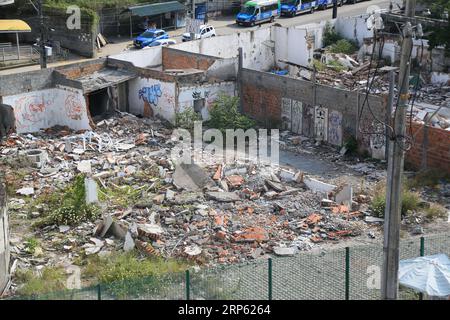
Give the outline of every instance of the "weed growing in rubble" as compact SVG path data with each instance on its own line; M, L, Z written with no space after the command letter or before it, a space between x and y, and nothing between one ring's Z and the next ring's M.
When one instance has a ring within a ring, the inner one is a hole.
M335 43L342 38L335 30L333 26L328 22L327 22L324 29L323 38L323 46L326 47L331 45Z
M181 112L177 112L176 117L176 125L179 127L189 130L193 130L195 121L202 121L202 118L201 114L197 113L193 108L190 107L185 110Z
M107 202L112 205L118 207L123 208L127 208L135 204L141 197L141 189L137 189L127 185L121 186L111 186L107 188L100 188L99 196L99 200L103 202Z
M386 187L385 182L378 184L375 188L374 192L374 196L371 203L371 209L375 216L382 218L384 217L385 210L386 194ZM402 195L402 204L401 213L404 217L409 211L413 211L418 209L420 205L421 201L420 195L418 193L408 190L404 185Z
M327 68L328 67L338 72L340 72L346 69L342 64L337 61L333 60L332 60L327 64Z
M15 275L16 280L21 286L19 287L18 292L20 295L27 296L39 295L57 291L65 290L66 276L64 270L60 268L50 267L45 267L39 274L35 274L32 270L18 270Z
M189 268L189 264L183 261L172 259L155 258L149 259L141 259L136 252L130 252L128 253L116 253L104 258L97 257L90 257L87 262L82 274L92 282L101 283L102 287L110 294L116 297L121 298L147 293L162 294L165 289L169 289L168 285L170 278L177 279L176 274L180 274L183 280L184 271Z
M31 254L34 254L36 250L39 246L39 240L33 237L30 237L25 240L25 247L27 252Z
M346 39L340 39L335 43L331 46L330 51L333 53L341 53L349 55L349 54L353 54L357 49L357 45L353 42Z
M256 122L248 117L240 113L238 109L239 101L239 97L234 97L221 94L216 100L213 105L212 109L210 111L210 119L207 123L209 127L221 130L224 134L226 129L240 129L247 130L256 126Z
M446 208L438 204L434 203L432 203L429 208L426 208L425 211L425 216L428 220L432 220L431 221L436 219L439 218L447 219L448 218L448 214Z
M84 175L80 175L75 178L73 183L63 190L62 195L49 195L45 196L47 201L46 205L48 206L48 214L41 220L36 223L35 226L44 226L53 224L62 225L77 225L82 222L95 220L99 214L99 208L94 205L86 205L86 194L84 182L85 178Z

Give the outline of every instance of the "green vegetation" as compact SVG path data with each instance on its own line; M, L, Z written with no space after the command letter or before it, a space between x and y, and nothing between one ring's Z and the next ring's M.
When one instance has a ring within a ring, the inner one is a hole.
M430 207L425 209L425 217L429 220L431 221L436 219L439 218L447 219L448 215L446 208L438 204L434 203L430 204Z
M449 35L450 31L450 15L446 24L439 26L427 28L424 29L424 33L431 32L428 36L429 44L431 49L440 46L444 46L446 55L450 57L450 39ZM442 14L446 11L450 14L450 0L419 0L419 4L420 3L427 5L431 12L431 18L443 19Z
M65 283L67 278L63 269L59 268L51 267L47 267L42 270L40 275L37 275L30 270L21 270L19 269L16 273L16 279L19 284L23 285L18 290L18 294L26 296L39 295L53 292L65 290Z
M371 209L374 214L379 217L383 219L385 211L386 193L386 187L385 182L381 182L374 188L374 196L371 203ZM418 193L409 191L407 187L404 185L402 195L402 204L401 213L404 217L409 211L413 211L419 209L421 201L420 195Z
M331 45L330 51L333 53L353 54L357 49L357 45L353 42L346 39L340 39L335 43Z
M106 188L100 188L99 196L99 200L103 202L107 202L111 205L123 208L126 208L136 203L140 199L141 193L141 189L136 189L131 186L127 185L119 186L115 186L111 185L110 187Z
M338 72L340 72L346 69L340 62L333 60L327 64L327 68L328 67Z
M316 70L320 72L321 72L325 71L327 66L323 63L320 61L316 59L313 60L313 65Z
M324 32L323 35L323 46L326 47L334 44L343 38L335 31L335 30L328 21L325 26Z
M48 211L44 218L37 222L35 226L44 226L53 224L64 225L77 225L82 222L95 220L99 214L99 208L94 205L86 205L86 194L84 182L85 178L84 175L78 175L71 184L64 189L61 193L45 194L36 200L35 205L44 203L48 207Z
M119 253L103 258L96 256L89 259L84 269L83 275L93 283L101 283L102 287L107 293L121 299L140 294L164 294L164 290L170 290L168 285L172 279L178 280L177 275L180 275L180 280L183 279L184 271L188 269L190 265L186 262L173 259L154 258L150 259L143 259L135 252Z
M212 108L210 111L210 119L207 123L209 127L221 130L223 133L227 129L241 129L246 130L252 128L256 126L256 122L244 115L240 113L238 109L239 103L239 98L225 95L221 94L214 103Z
M202 121L202 117L201 114L197 113L192 107L188 108L182 112L178 112L176 115L176 125L179 127L189 130L193 130L194 128L194 123L197 121Z
M39 240L34 237L30 237L26 239L25 240L25 249L28 253L33 254L34 254L36 250L39 246Z

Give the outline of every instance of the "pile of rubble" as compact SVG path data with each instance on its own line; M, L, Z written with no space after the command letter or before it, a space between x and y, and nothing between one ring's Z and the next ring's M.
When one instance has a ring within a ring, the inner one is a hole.
M13 228L11 237L14 268L50 265L70 265L76 259L91 255L107 256L113 252L137 249L144 255L191 259L199 264L234 263L266 257L270 254L290 255L351 236L374 236L373 221L365 222L368 198L363 195L353 195L353 189L348 185L334 185L326 183L291 168L283 168L237 161L231 164L221 162L205 165L189 164L175 165L170 156L175 143L170 129L157 120L142 119L126 114L119 117L98 123L96 130L75 134L66 128L54 128L36 134L14 135L0 145L0 153L4 159L3 164L7 181L17 179L18 175L14 166L15 159L26 157L33 167L15 183L17 196L10 198L9 204ZM45 204L34 205L34 201L44 195L60 193L78 174L85 174L86 202L98 204L103 215L96 221L85 221L75 225L50 225L36 229L32 234L40 240L40 247L31 254L26 250L25 235L31 230L23 230L26 221L36 222L48 213ZM374 230L380 229L378 219Z

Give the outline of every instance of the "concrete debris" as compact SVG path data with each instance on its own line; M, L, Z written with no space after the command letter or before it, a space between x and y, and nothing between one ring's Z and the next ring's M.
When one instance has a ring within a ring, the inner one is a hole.
M127 252L137 250L146 257L187 258L201 264L228 264L275 256L291 256L299 252L323 247L361 235L365 240L375 234L378 240L383 220L371 216L370 204L373 184L385 178L383 165L355 160L323 145L317 146L313 140L296 134L280 133L283 148L301 155L307 154L312 163L331 162L330 169L309 172L315 166L288 165L281 167L273 165L246 162L224 163L222 159L213 162L184 165L173 163L170 153L175 143L171 140L172 130L156 119L142 119L126 114L103 121L94 132L75 133L66 128L54 128L30 135L12 135L0 145L2 159L10 159L13 164L15 156L28 150L44 150L47 155L44 167L40 168L32 161L22 179L17 180L14 166L0 165L17 196L8 200L13 219L29 219L34 222L46 216L48 207L38 201L36 207L29 208L30 195L39 200L52 193L61 193L62 188L70 184L79 173L85 174L86 203L98 205L102 215L97 220L81 222L77 225L50 225L39 229L37 235L41 243L40 261L30 260L21 239L11 239L11 251L15 259L21 258L19 266L29 268L47 264L52 265L64 260L69 266L75 259L89 255L106 256L117 251ZM364 192L357 192L351 187L364 176ZM350 181L341 178L350 172L354 179ZM450 196L450 188L442 187L444 191ZM44 174L42 169L51 169Z
M34 193L34 188L32 187L26 187L22 188L16 191L16 194L18 194L26 196L33 195Z
M298 251L299 250L295 247L291 247L287 248L283 247L275 247L273 250L275 254L275 255L282 256L294 256Z
M220 202L235 202L240 200L240 198L238 194L233 192L207 192L206 195L209 199Z

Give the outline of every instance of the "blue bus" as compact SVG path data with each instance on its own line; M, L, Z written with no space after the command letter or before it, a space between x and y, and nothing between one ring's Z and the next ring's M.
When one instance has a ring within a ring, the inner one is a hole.
M267 22L274 22L275 18L279 17L281 13L280 2L279 0L255 0L246 2L242 7L241 10L236 17L236 23L239 25L253 26L256 24Z
M284 16L288 16L292 17L300 13L307 12L313 13L316 8L316 0L283 0L281 4L281 15Z
M337 1L338 6L342 6L344 2L344 0L317 0L316 3L317 8L322 10L326 9L330 7L333 7L334 2Z

